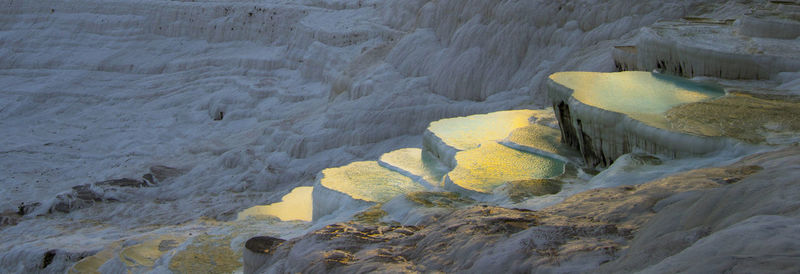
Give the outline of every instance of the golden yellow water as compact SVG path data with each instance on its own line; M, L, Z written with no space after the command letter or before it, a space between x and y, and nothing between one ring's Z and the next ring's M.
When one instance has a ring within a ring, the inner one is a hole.
M530 153L523 152L492 142L485 142L479 148L460 152L456 154L457 165L448 175L449 179L455 184L465 189L483 193L490 193L497 187L507 182L530 179L548 178L560 175L564 172L564 163L558 160Z
M305 221L311 221L313 205L312 196L313 187L304 186L295 188L289 193L282 197L282 201L268 205L256 206L246 209L238 214L237 221L243 220L249 217L270 216L276 217L283 221L290 221L294 220Z
M612 111L622 113L653 126L667 128L667 121L664 115L669 109L682 104L701 101L724 95L724 91L720 88L707 85L703 85L677 77L638 71L631 71L627 72L606 73L592 72L561 72L550 75L550 79L561 85L574 90L573 97L585 104Z
M148 240L141 243L126 247L119 253L120 260L130 267L142 267L151 268L155 265L155 261L159 259L164 253L174 248L186 238L184 237L168 235L163 235L154 239Z
M452 146L458 150L466 150L478 147L481 143L492 141L500 140L508 136L512 130L529 125L529 119L538 112L531 110L511 110L509 111L502 111L485 114L444 119L430 123L428 130L432 132L448 145Z
M241 251L236 252L230 248L234 235L201 235L192 239L192 242L183 250L174 255L170 261L169 268L173 273L232 273L242 267L241 258Z
M69 270L69 273L100 273L99 268L109 260L112 259L121 246L121 242L115 242L97 253L93 255L80 260Z
M380 161L406 171L422 178L426 181L435 186L441 186L442 179L447 171L446 167L437 161L434 157L418 148L404 148L383 154L380 158Z
M401 194L417 191L427 190L425 188L408 177L380 166L376 161L363 161L361 162L354 162L342 167L333 168L329 168L322 171L323 176L320 181L322 185L328 188L348 195L353 198L371 202L385 202Z
M546 126L537 124L532 124L528 126L516 129L506 138L507 141L522 146L533 148L543 152L561 155L566 157L573 156L578 153L561 142L561 135L560 130Z

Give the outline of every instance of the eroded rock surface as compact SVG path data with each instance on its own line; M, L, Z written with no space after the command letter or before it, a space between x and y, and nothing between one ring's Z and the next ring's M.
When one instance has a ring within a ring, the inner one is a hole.
M595 257L607 257L620 247L619 243L629 235L630 230L620 229L611 224L557 216L530 211L489 206L478 206L455 211L440 219L433 219L421 226L370 225L354 222L334 224L300 238L291 240L281 245L271 258L265 262L261 271L344 272L387 271L448 271L494 269L501 271L518 271L535 267L558 268L561 260L584 256L588 253ZM486 260L501 255L507 259L516 261L515 265L505 264L501 261Z
M800 149L796 146L774 152L753 155L732 166L740 169L734 174L741 174L753 171L752 165L761 166L763 170L741 179L731 185L702 191L685 192L663 199L653 207L654 216L642 226L630 246L618 259L602 267L608 272L646 270L650 272L676 272L689 270L704 272L777 272L792 273L800 270L800 265L796 263L800 255L800 249L795 238L800 210L800 202L796 198L800 193L800 185L796 183L800 175ZM737 176L716 177L723 182L736 181ZM702 257L703 264L696 260L686 260L687 256Z

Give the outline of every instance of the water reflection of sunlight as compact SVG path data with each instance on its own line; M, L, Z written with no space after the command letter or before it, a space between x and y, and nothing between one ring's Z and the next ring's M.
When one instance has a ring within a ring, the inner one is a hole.
M283 221L299 220L300 221L311 221L312 217L312 209L313 205L311 195L313 187L304 186L306 187L297 187L283 197L281 202L274 203L269 205L251 207L239 213L237 220L242 220L248 217L267 216L273 216L278 218Z
M456 156L459 165L447 175L453 183L465 189L483 193L491 193L493 189L509 181L523 180L539 178L550 178L564 173L564 163L558 160L530 153L520 151L492 142L486 142L476 149L459 152Z
M152 268L160 257L166 252L176 247L181 242L185 240L185 237L168 235L161 235L154 239L148 240L141 243L126 247L119 253L120 260L130 267L136 268L137 267Z
M668 110L678 105L687 103L696 102L724 95L724 91L720 88L695 83L682 78L645 72L631 72L606 73L590 72L564 72L556 73L550 76L552 80L575 91L572 96L585 104L616 112L623 113L653 126L663 127L667 122L663 115Z
M418 191L422 191L426 190L423 186L415 182L411 179L397 172L381 167L376 161L363 161L361 162L354 162L342 167L333 168L329 168L322 171L323 177L319 182L325 187L348 195L353 198L371 202L385 202L401 194Z
M479 115L474 115L463 117L458 117L436 121L431 123L428 129L442 139L442 141L458 150L464 150L476 148L483 142L499 140L507 137L512 130L529 125L529 118L535 115L536 112L532 110L513 110L511 111L502 111Z
M434 187L442 187L441 182L442 178L448 170L444 165L440 163L429 153L425 152L418 148L405 148L383 154L380 158L380 162L404 171L413 176L419 177L429 184Z

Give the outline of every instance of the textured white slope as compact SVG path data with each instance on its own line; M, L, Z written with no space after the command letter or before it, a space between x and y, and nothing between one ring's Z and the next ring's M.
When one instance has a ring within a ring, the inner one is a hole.
M35 213L46 217L26 216L20 224L0 231L0 270L27 272L37 270L47 249L75 250L75 243L91 238L91 249L111 243L107 238L122 239L152 232L153 227L186 223L202 217L232 219L240 209L277 201L293 187L310 184L321 169L363 159L377 159L381 154L402 147L419 146L422 133L429 122L443 118L522 107L532 103L544 106L543 79L553 71L572 69L611 71L610 46L620 42L608 40L634 36L629 32L662 18L675 18L693 11L701 1L642 1L624 5L617 1L342 1L203 1L119 0L36 1L4 0L0 2L0 202L0 212L15 211L20 203L41 203ZM91 207L69 213L45 214L56 196L76 186L115 178L139 178L156 164L182 169L184 174L161 182L156 187L122 190L119 201L98 203ZM49 271L62 271L71 259L60 255ZM20 231L37 231L37 235L19 237ZM478 99L484 102L452 100Z

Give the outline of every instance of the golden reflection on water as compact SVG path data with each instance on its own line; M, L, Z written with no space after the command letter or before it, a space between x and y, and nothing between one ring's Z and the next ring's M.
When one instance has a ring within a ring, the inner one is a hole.
M564 162L530 153L523 152L492 142L485 142L479 148L456 153L457 167L447 175L453 183L465 189L483 193L491 193L493 189L507 182L540 178L549 178L562 174L564 170Z
M184 241L186 237L182 237L167 235L160 236L155 239L148 240L141 243L126 247L119 253L120 260L124 262L129 267L140 267L151 268L155 265L155 261L159 259L164 253L176 247L179 243Z
M86 258L82 259L73 266L69 271L69 273L100 273L99 268L109 260L113 258L118 251L121 246L121 242L114 242L114 243L95 254Z
M282 201L268 205L256 206L246 209L238 214L237 221L245 219L249 217L268 216L273 216L278 218L283 221L290 221L294 220L305 221L311 221L312 217L312 209L313 207L312 194L313 187L307 186L295 188L289 193L282 197Z
M180 251L171 258L169 268L173 273L232 273L243 266L240 260L242 255L241 251L237 252L231 249L231 242L234 235L203 235L193 238L191 243L184 249Z
M529 118L535 115L537 111L531 110L513 110L509 111L502 111L486 114L444 119L430 123L428 129L441 139L447 144L459 150L465 150L475 148L485 142L503 139L509 135L512 130L529 125Z
M393 198L398 195L410 192L427 190L425 188L408 177L380 166L376 161L364 161L360 162L354 162L342 167L333 168L329 168L322 171L323 177L320 181L322 185L330 189L347 194L353 198L371 202L385 202Z
M441 186L441 182L443 177L447 171L446 167L428 153L424 152L418 148L403 148L384 154L380 157L380 161L413 174L422 178L433 186Z
M561 135L560 130L537 124L532 124L528 126L516 129L506 138L506 140L515 144L536 149L548 153L556 154L564 156L572 156L577 152L561 142Z
M573 97L583 103L603 109L626 114L633 118L654 126L665 128L668 120L663 116L669 109L682 104L701 101L724 95L724 91L719 88L698 84L681 78L645 72L632 71L628 72L607 73L591 72L561 72L550 75L550 79L568 88L574 90Z

